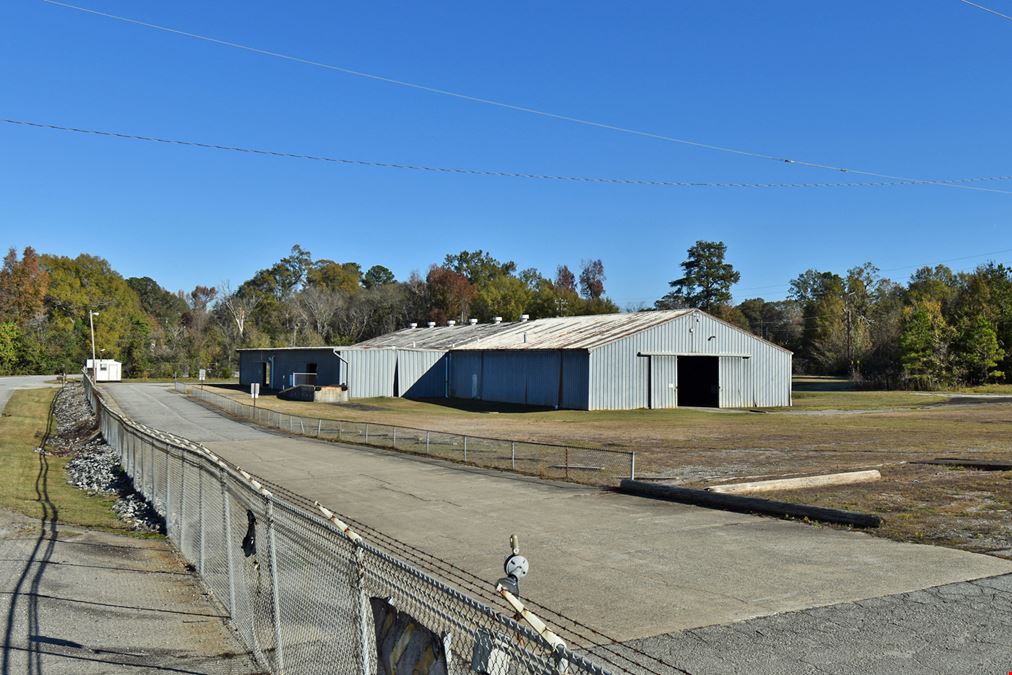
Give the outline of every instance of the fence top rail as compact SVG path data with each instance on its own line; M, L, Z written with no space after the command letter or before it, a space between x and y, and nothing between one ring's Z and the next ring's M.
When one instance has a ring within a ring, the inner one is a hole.
M322 418L289 413L273 410L276 414L318 422L335 422L353 424L366 424L408 431L459 437L479 441L485 441L554 448L597 452L610 454L621 455L627 457L636 453L632 450L619 450L606 448L581 446L572 444L568 445L556 443L498 438L412 427L381 422L373 422L362 420L353 420L345 418ZM204 397L213 396L243 407L253 408L254 406L231 397L204 389L195 389L192 384L175 382L175 386L184 393L197 394ZM260 406L258 410L271 410Z
M554 657L579 667L588 672L602 675L607 672L598 665L571 651L563 644L553 644L533 629L480 602L365 540L339 518L336 513L317 503L315 512L280 495L273 494L258 477L223 460L201 444L138 423L108 405L102 393L85 372L85 386L93 397L96 413L101 407L101 414L114 420L129 432L163 444L166 450L171 446L183 453L199 459L201 467L215 467L233 479L238 486L257 496L268 500L296 516L317 524L336 535L349 541L364 552L383 561L415 579L433 588L530 642ZM233 401L228 397L220 397Z

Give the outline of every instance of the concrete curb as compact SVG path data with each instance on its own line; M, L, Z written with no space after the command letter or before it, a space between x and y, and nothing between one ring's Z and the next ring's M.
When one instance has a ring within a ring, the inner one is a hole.
M849 525L857 527L880 527L881 518L875 515L758 498L710 492L705 490L668 486L644 481L624 479L616 490L621 493L743 513L754 513L782 517L806 518L822 522Z

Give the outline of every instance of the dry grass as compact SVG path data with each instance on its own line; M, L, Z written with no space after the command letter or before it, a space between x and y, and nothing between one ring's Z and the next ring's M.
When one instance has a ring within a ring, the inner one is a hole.
M689 409L614 411L531 411L499 406L384 399L364 400L342 405L292 402L263 395L258 406L298 415L396 425L495 438L636 451L639 475L697 487L718 482L810 475L879 467L884 477L881 482L785 494L778 498L878 513L886 522L879 534L900 540L933 542L973 550L1012 547L1007 534L1012 528L1012 473L966 471L906 463L916 460L952 456L1012 460L1012 403L984 402L961 405L948 404L949 395L906 392L853 391L816 381L809 390L802 381L793 408L762 413ZM236 388L207 388L248 403L248 396Z

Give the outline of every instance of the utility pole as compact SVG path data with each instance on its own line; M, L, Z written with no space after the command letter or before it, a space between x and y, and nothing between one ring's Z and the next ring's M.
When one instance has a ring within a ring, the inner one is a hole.
M90 310L89 311L89 319L91 334L92 360L92 365L93 373L92 371L93 382L97 382L97 366L95 342L95 334L93 317L98 315L100 313Z

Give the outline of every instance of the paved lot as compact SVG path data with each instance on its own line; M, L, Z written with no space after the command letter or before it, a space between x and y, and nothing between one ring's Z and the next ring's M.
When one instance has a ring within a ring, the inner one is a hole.
M936 673L1012 673L1012 574L997 577L946 585L919 591L760 618L733 624L696 629L635 641L631 645L695 675L767 675L832 673L842 675L884 675Z
M161 386L123 384L106 387L129 416L150 425L203 443L231 462L352 516L402 540L450 560L490 581L501 575L501 563L509 533L516 532L533 567L523 589L526 595L622 640L644 638L686 629L924 589L933 586L1012 572L1011 562L943 548L896 543L861 534L624 496L580 486L544 482L406 457L265 432L224 418Z
M4 632L0 670L4 675L22 673L91 673L154 672L191 673L259 673L225 625L223 617L202 594L198 582L164 541L149 541L48 523L0 511L0 615Z
M8 377L0 377L0 412L4 409L6 403L13 391L20 389L35 388L54 386L46 383L56 380L55 376L12 376Z

